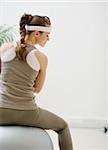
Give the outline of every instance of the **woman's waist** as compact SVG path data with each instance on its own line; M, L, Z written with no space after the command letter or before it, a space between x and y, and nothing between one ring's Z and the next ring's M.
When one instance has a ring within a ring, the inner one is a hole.
M12 92L2 92L2 90L0 90L0 98L3 99L10 100L8 99L13 100L11 99L19 101L20 100L27 101L31 101L36 98L35 97L35 96L33 92L32 93L28 93L24 92L26 93L20 93L22 92L19 93L15 92L17 93L10 91Z
M24 88L24 89L21 87L22 88L18 87L5 86L1 86L0 89L0 95L8 96L13 97L13 96L16 97L20 97L18 98L22 97L21 98L25 97L28 98L32 98L34 96L33 87L28 88Z

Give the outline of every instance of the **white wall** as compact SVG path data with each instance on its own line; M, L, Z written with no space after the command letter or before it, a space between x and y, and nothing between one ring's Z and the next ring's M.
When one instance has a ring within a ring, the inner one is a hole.
M54 112L55 113L66 118L68 120L75 118L82 118L106 120L107 116L107 102L106 98L107 92L106 86L107 88L106 80L107 75L106 56L106 7L105 3L99 2L45 2L34 2L0 2L0 16L1 24L6 23L11 24L18 24L20 17L23 13L28 13L42 15L47 15L51 18L52 24L52 32L50 36L50 40L45 48L38 47L47 54L49 61L46 80L42 91L37 97L37 101L39 105ZM106 135L99 131L84 130L77 130L77 131L73 129L74 146L80 148L81 146L83 150L87 149L96 150L105 150L106 144Z

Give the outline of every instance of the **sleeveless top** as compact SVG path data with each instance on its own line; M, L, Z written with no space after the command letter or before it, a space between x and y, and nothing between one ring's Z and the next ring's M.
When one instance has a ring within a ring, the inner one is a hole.
M13 50L13 48L8 50L6 56L4 56L2 63L1 73L0 94L0 107L5 108L17 109L24 110L32 110L37 108L37 104L35 103L35 99L36 99L34 94L33 89L34 82L39 72L39 63L35 56L32 54L32 52L37 49L35 47L28 44L26 46L26 59L25 61L21 60L19 60L16 56L15 50ZM33 55L35 58L31 61L31 57L33 57ZM8 61L5 60L7 60L6 57L8 57ZM37 60L36 61L36 62L33 61ZM36 65L33 65L34 64Z

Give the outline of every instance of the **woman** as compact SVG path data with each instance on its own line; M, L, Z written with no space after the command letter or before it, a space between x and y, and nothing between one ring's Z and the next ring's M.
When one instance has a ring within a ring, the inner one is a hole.
M36 16L38 15L33 16L28 14L24 14L21 18L20 23L20 34L21 38L19 43L18 41L16 45L12 43L5 43L1 48L1 56L2 62L1 75L1 79L0 102L0 125L9 125L13 124L20 125L24 125L38 127L44 129L51 129L57 133L58 133L58 139L60 150L73 150L72 146L72 142L70 132L67 124L63 119L52 113L39 107L35 102L35 99L34 92L39 93L41 90L43 86L45 79L48 60L46 55L38 50L37 49L34 45L38 44L43 47L44 47L46 43L49 39L50 30L51 28L51 24L50 19L46 16Z

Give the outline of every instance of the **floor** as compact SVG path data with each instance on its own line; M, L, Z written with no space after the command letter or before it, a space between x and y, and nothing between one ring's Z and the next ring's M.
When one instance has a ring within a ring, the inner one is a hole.
M104 130L94 129L70 129L73 140L74 150L108 150L108 133L106 134L102 131ZM58 142L58 138L57 134L53 131L50 130L46 132L50 133L49 134L53 142L54 150L59 150Z

